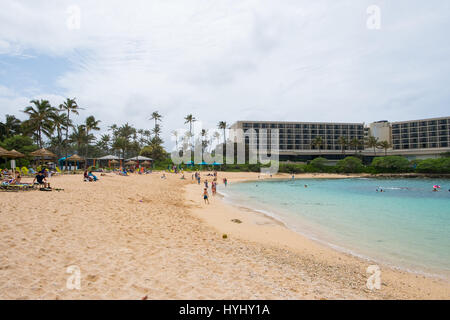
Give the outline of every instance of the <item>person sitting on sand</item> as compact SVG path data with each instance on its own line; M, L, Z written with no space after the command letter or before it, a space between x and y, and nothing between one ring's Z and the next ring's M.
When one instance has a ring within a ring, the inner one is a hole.
M205 204L208 203L209 205L208 193L207 188L204 188L203 196Z
M16 171L16 176L14 180L14 184L20 184L21 182L21 175L19 171Z
M88 171L86 169L84 172L84 182L90 182L91 180L88 175Z
M92 172L93 171L89 171L88 176L90 180L91 178L94 182L99 180L98 179Z
M41 172L36 175L33 181L33 185L34 184L36 180L38 184L44 188L50 188L50 183L48 183L45 175Z
M185 177L183 173L181 179L181 180L185 180Z
M166 176L164 172L163 175L162 174L161 179L166 179Z

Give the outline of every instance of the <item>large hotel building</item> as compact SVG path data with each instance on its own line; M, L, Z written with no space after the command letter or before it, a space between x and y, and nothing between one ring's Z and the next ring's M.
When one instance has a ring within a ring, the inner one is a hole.
M437 118L397 122L381 121L374 122L367 125L363 123L295 122L257 121L239 121L233 124L229 129L243 129L244 133L247 129L254 129L257 133L261 129L266 129L268 133L266 141L257 141L261 143L266 143L270 150L270 135L271 129L279 129L279 151L281 160L289 160L296 161L309 160L320 155L329 159L340 159L347 155L357 153L370 158L376 155L385 155L383 150L364 147L364 142L369 136L373 136L380 141L386 141L392 146L387 151L387 155L402 155L411 159L420 158L437 157L442 153L450 151L450 117ZM342 152L341 136L348 142L356 139L362 143L358 146L348 146ZM236 134L233 138L235 142L249 144L248 136ZM316 137L321 137L323 142L320 149L312 143Z

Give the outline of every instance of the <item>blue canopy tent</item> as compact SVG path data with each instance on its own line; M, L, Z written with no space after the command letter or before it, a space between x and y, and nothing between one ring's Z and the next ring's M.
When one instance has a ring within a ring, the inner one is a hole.
M219 163L215 162L211 164L214 166L221 166L222 164L223 163Z
M194 162L192 161L190 161L185 164L188 166L194 166Z
M201 161L203 162L196 164L202 166L207 165L209 164L204 161Z

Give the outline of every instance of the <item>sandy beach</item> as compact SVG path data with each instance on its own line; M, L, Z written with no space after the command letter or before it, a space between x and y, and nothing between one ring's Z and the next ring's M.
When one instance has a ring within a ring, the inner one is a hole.
M81 175L56 176L50 179L52 187L65 189L51 192L0 193L2 204L0 208L0 299L281 299L450 299L450 286L448 281L392 269L382 265L382 285L380 290L372 291L366 288L367 267L373 263L333 250L291 231L278 221L247 209L227 205L220 196L212 197L210 205L203 204L202 187L193 182L189 173L183 181L180 175L166 174L167 179L161 179L159 172L147 175L133 175L126 177L108 174L95 183L84 183ZM71 274L67 272L70 266L79 268L81 277L81 289L69 289L66 284ZM254 173L219 173L219 182L225 175L230 183L259 177ZM289 178L286 174L273 178ZM322 174L313 177L328 177Z

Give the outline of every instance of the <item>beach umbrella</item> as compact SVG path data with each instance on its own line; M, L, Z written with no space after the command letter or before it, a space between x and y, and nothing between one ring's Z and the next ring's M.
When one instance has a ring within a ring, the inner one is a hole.
M42 158L42 160L47 157L48 158L56 159L58 157L53 153L44 148L43 148L41 149L40 149L31 153L30 154L30 155L38 158Z
M7 155L6 156L13 159L20 158L26 157L25 156L25 155L13 149L14 150L9 151Z
M111 164L115 165L120 163L118 162L120 161L115 160L111 160L110 163Z
M85 160L85 159L76 154L72 155L71 157L67 158L68 161L77 162L84 162Z
M211 165L216 166L220 166L223 164L215 162Z
M55 154L48 150L44 148L40 149L29 154L32 156L37 157L44 157L53 158L57 158L57 156Z
M149 161L145 161L141 163L142 166L147 167L151 165L151 162Z
M133 166L137 165L137 162L135 161L129 161L124 164L128 166Z
M5 157L13 159L12 161L11 159L11 168L13 171L14 172L16 167L15 163L15 159L20 158L26 157L25 156L25 155L13 149L14 150L9 151L4 155Z
M209 165L204 161L203 161L200 163L197 164L202 166L205 165Z
M7 157L7 156L9 153L9 151L1 147L0 148L0 157Z

